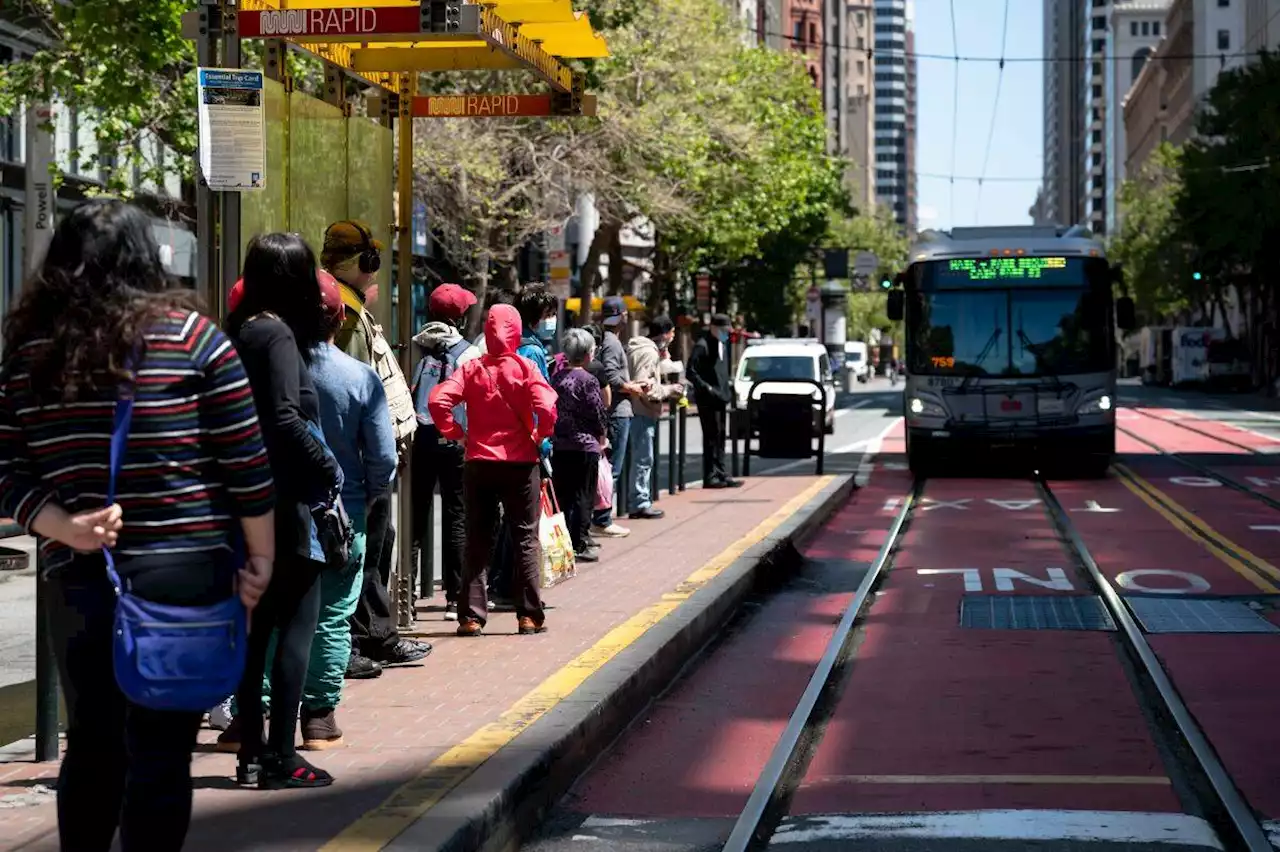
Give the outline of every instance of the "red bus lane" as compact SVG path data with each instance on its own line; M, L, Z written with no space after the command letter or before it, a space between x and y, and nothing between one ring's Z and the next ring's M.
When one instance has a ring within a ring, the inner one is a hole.
M868 481L807 544L804 555L809 561L798 581L763 600L754 611L731 628L721 643L653 705L579 783L561 806L569 813L588 818L574 830L577 835L589 834L593 825L624 819L644 821L733 818L743 809L754 786L867 568L882 546L895 516L894 508L911 490L911 481L905 473L875 468Z
M1203 415L1187 413L1171 409L1153 408L1142 407L1137 411L1148 419L1158 419L1170 424L1176 424L1185 431L1199 434L1210 440L1216 439L1233 446L1236 451L1241 451L1245 448L1262 452L1274 451L1280 448L1280 440Z
M805 820L821 815L841 840L859 836L859 821L873 821L893 813L943 812L937 835L1010 840L1079 838L1066 827L1079 811L1127 812L1086 819L1130 830L1126 837L1139 842L1152 836L1143 824L1161 824L1164 830L1203 836L1204 824L1185 816L1108 631L1081 629L994 629L962 625L962 607L1005 626L1048 621L1053 613L1088 598L1089 588L1064 548L1032 483L1027 480L929 480L894 565L866 618L850 676L780 832L801 830ZM1040 613L1003 622L1013 598ZM991 812L1030 811L1003 821L992 829ZM1063 496L1064 508L1089 508L1085 501Z
M1136 563L1121 566L1103 556L1122 531L1140 530L1147 554L1164 554L1164 567L1187 575L1170 578L1167 598L1181 597L1188 608L1171 623L1143 622L1149 641L1249 804L1268 819L1280 819L1280 728L1274 722L1280 715L1280 632L1276 632L1280 618L1274 610L1280 588L1280 572L1272 563L1280 548L1280 513L1205 476L1190 476L1171 459L1128 460L1134 475L1129 484L1155 501L1189 533L1178 533L1170 523L1166 532L1157 531L1155 522L1134 520L1130 523L1098 517L1077 524L1100 567L1113 577L1119 569L1132 570ZM1112 480L1111 489L1126 489L1123 480ZM1247 596L1219 601L1203 601L1218 596ZM1129 507L1116 492L1116 506ZM1146 576L1141 581L1153 585L1155 577ZM1201 554L1213 554L1211 564ZM1139 591L1131 583L1125 592Z

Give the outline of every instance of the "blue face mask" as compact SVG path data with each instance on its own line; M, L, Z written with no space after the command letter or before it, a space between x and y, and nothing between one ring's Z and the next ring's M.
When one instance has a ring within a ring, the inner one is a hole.
M728 331L722 329L717 331L716 336L721 342L728 342L730 335Z
M553 316L542 320L537 327L537 332L539 336L545 338L554 336L557 330L557 318Z

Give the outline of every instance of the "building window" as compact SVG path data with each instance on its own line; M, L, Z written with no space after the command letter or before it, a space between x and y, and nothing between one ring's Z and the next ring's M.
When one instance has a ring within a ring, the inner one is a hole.
M1096 100L1101 99L1103 95L1103 91L1101 86L1092 86L1092 98Z
M1230 5L1230 0L1218 0L1217 6L1220 8L1228 8Z
M865 72L865 62L862 60L857 60L856 65L856 71L858 75L863 75Z
M1101 53L1104 49L1104 39L1094 39L1092 44L1093 52L1097 53Z
M818 37L816 23L810 21L809 28L809 41L812 45L818 43Z
M1139 25L1137 21L1130 21L1130 33L1132 37L1137 37L1139 33Z
M1103 75L1102 63L1094 63L1093 68L1093 76L1096 78L1101 78Z
M803 42L803 23L797 20L794 24L793 40L797 46Z
M856 25L859 29L865 27L865 12L856 12Z
M1159 36L1161 29L1161 21L1156 21L1152 23L1152 36Z
M856 39L856 48L860 50L865 49L865 38L859 35Z
M1092 23L1092 28L1096 30L1104 30L1106 27L1106 20L1105 16L1094 16Z
M1132 79L1136 80L1152 51L1150 48L1144 47L1136 51L1132 58Z
M864 84L858 84L857 89L857 94L859 98L865 97L866 92Z
M1230 31L1225 29L1220 29L1217 33L1217 45L1219 50L1226 50L1230 49Z

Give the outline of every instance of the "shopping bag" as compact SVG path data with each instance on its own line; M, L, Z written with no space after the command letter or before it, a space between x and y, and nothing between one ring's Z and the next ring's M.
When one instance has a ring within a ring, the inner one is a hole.
M547 589L576 575L575 554L564 516L558 504L552 483L548 480L542 480L542 502L539 526L539 536L542 553L542 574L541 587Z
M596 496L594 509L600 511L613 508L613 474L610 462L602 453L599 459Z

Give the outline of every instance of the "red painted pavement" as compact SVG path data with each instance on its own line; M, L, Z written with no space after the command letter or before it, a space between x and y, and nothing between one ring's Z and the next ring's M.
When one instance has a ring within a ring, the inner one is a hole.
M774 595L727 640L651 708L580 783L564 805L577 812L625 817L731 817L741 811L853 594L817 594L800 586ZM910 490L910 479L897 472L875 471L868 486L856 492L805 550L805 556L872 561L895 515L884 504Z
M1116 425L1170 453L1249 455L1248 449L1178 425L1179 421L1162 418L1151 413L1145 413L1144 409L1126 408L1120 412L1137 413L1136 417L1119 417ZM1186 417L1188 423L1201 430L1207 431L1206 426L1210 421ZM1237 444L1243 443L1234 436L1222 435ZM1170 417L1183 417L1175 412L1167 412ZM1145 452L1151 452L1150 447L1144 447Z
M1020 566L1029 574L1044 576L1045 566L1062 566L1078 590L1082 588L1040 507L1014 511L986 500L1035 500L1032 484L1004 480L931 480L925 496L941 502L970 498L966 509L924 508L914 519L905 548L869 614L852 675L792 807L792 813L935 811L978 808L1033 808L1179 811L1179 804L1168 786L1111 784L887 783L883 776L1027 775L1164 776L1159 759L1108 634L1064 631L978 631L957 626L963 582L959 576L919 576L918 569L965 567L981 568L984 589L992 591L991 567Z
M1274 450L1280 447L1280 440L1202 415L1192 415L1170 409L1150 408L1139 408L1139 412L1149 418L1157 418L1167 422L1182 423L1189 427L1183 431L1198 431L1231 443L1258 450Z

